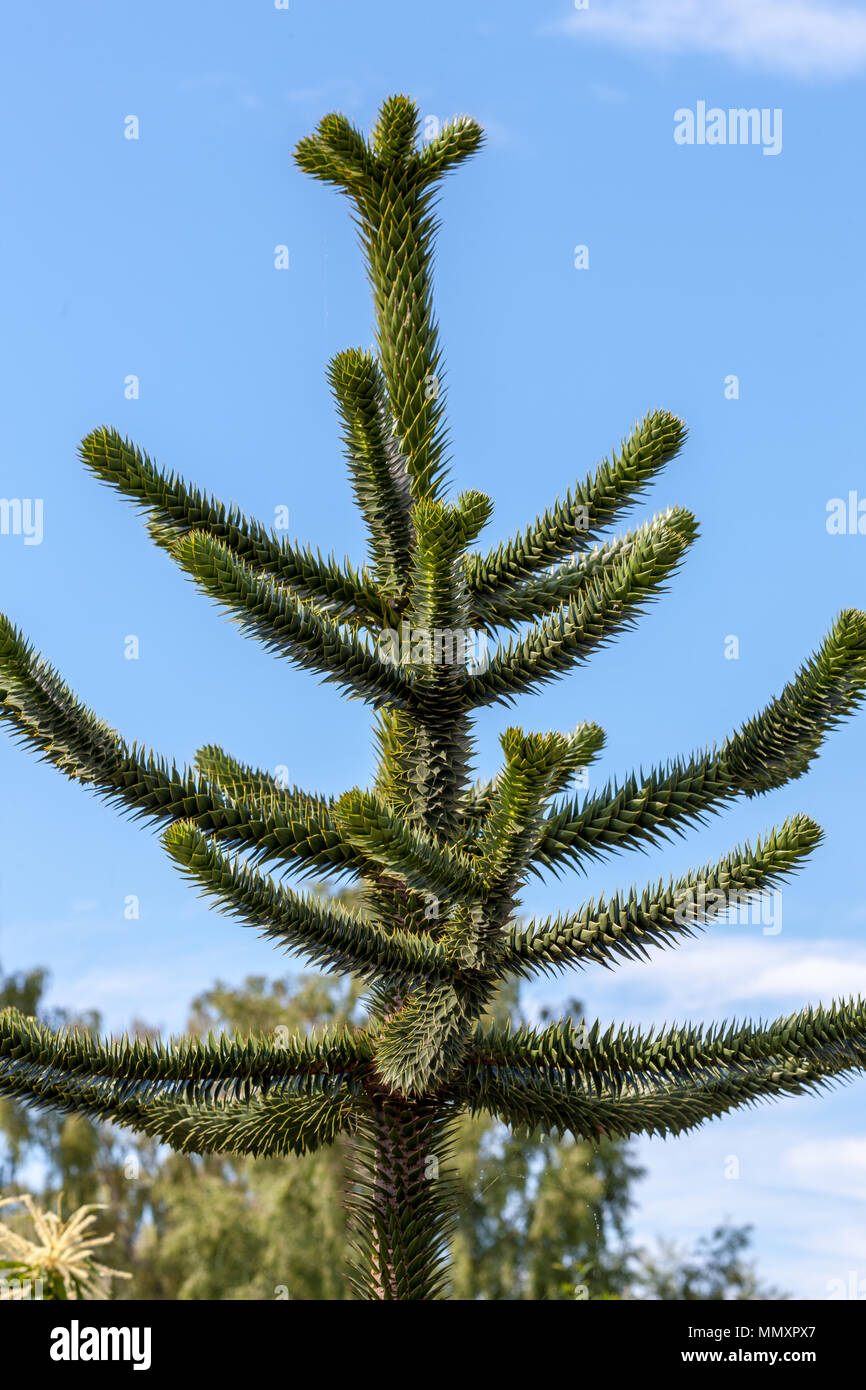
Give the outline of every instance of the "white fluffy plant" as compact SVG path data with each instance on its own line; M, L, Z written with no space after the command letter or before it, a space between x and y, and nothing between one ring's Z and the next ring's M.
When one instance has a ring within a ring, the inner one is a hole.
M106 1267L95 1258L95 1251L113 1241L115 1235L95 1236L92 1231L97 1219L95 1213L105 1208L99 1204L82 1205L64 1222L59 1197L56 1211L43 1211L28 1193L0 1199L0 1208L22 1204L33 1228L34 1240L7 1224L0 1222L0 1301L21 1301L37 1298L52 1300L107 1299L113 1279L129 1279L131 1274Z

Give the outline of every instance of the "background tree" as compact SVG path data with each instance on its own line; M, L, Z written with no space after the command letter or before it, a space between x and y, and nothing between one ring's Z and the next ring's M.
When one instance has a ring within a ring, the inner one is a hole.
M503 733L504 767L493 781L471 785L472 716L564 674L632 625L678 567L697 530L691 514L673 507L616 540L601 537L682 447L686 427L667 411L649 413L620 448L519 535L486 552L473 549L492 512L491 499L473 490L446 502L446 436L441 356L430 290L436 189L442 175L476 152L483 136L476 122L460 117L420 147L418 108L399 95L386 101L368 141L342 115L328 115L295 152L299 166L347 195L359 230L376 312L376 352L341 352L329 367L355 492L369 535L368 565L359 570L295 545L156 468L144 454L107 427L88 435L81 449L86 466L145 510L153 538L249 635L375 707L380 758L374 787L329 800L284 787L214 747L202 748L190 772L127 744L80 701L7 619L0 626L0 712L19 737L66 773L136 814L166 823L164 845L181 870L227 910L320 968L355 977L367 986L363 1019L316 1035L100 1044L87 1034L57 1034L13 1012L0 1019L0 1091L125 1125L189 1153L273 1157L351 1143L352 1288L372 1299L435 1298L449 1285L448 1258L459 1195L448 1165L462 1115L483 1113L516 1130L592 1142L639 1133L678 1133L755 1099L807 1091L866 1063L866 1008L859 1002L805 1011L770 1025L652 1031L577 1026L568 1018L541 1030L483 1025L498 990L509 979L594 961L613 964L719 918L730 902L779 884L820 841L820 827L802 815L682 879L584 904L577 912L522 927L513 921L528 876L664 839L742 796L766 792L804 774L828 731L856 708L866 685L866 615L847 610L781 696L718 747L575 799L568 788L604 744L601 728L585 722L570 733ZM307 873L350 874L364 887L361 911L299 894L259 871L264 861ZM482 662L477 636L512 633Z
M669 1242L662 1240L657 1251L642 1250L637 1254L634 1281L644 1297L666 1301L747 1301L784 1299L788 1295L775 1288L762 1285L751 1262L746 1258L750 1237L751 1227L733 1228L723 1225L697 1241L691 1253L685 1253Z
M350 1296L343 1272L346 1235L342 1198L349 1154L343 1142L300 1160L174 1154L150 1140L80 1116L39 1115L9 1100L0 1104L0 1154L10 1194L38 1174L41 1203L51 1206L61 1194L108 1205L97 1226L100 1234L118 1233L116 1259L134 1278L112 1290L118 1299L337 1300ZM628 1235L627 1220L642 1171L625 1143L609 1140L594 1146L569 1139L533 1141L482 1115L461 1118L455 1148L460 1219L452 1242L452 1296L464 1300L556 1300L630 1298L721 1298L766 1296L745 1258L747 1232L723 1226L716 1235L737 1249L722 1270L709 1240L689 1256L663 1244L653 1252L637 1248ZM218 984L192 1001L189 1023L191 1033L313 1030L350 1021L358 992L329 977L306 976L296 981L252 977L236 988ZM0 980L0 998L43 1013L44 971ZM496 1001L497 1022L520 1026L522 1019L515 985ZM58 1128L75 1127L76 1143L59 1142ZM578 1019L582 1009L573 1003L565 1012ZM56 1024L75 1020L54 1010ZM88 1014L88 1026L98 1029L98 1017Z

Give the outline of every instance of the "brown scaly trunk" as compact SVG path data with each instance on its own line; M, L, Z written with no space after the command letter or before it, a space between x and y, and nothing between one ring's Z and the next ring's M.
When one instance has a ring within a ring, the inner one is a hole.
M452 1204L449 1178L439 1174L447 1146L445 1118L433 1103L390 1096L373 1097L370 1112L357 1136L348 1209L355 1256L351 1277L356 1294L367 1300L428 1300L443 1297Z

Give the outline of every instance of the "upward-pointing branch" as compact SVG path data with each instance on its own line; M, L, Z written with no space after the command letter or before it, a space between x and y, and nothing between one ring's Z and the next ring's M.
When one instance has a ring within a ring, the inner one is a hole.
M582 592L505 648L498 649L484 673L467 678L464 695L468 706L476 707L498 701L507 702L514 696L551 679L584 661L619 632L634 626L648 601L663 592L664 581L676 570L696 531L693 519L684 513L678 525L665 527L660 533L648 527L641 533L633 548L607 569L599 571Z
M315 896L301 896L257 873L253 868L225 854L190 822L173 824L164 834L166 849L185 874L241 921L257 928L275 943L300 954L318 968L372 978L384 977L393 980L435 977L450 978L453 970L442 948L426 938L402 931L388 932L364 913L327 902Z
M225 543L200 532L191 532L176 543L172 553L197 584L234 617L245 631L260 639L268 649L302 667L320 672L326 681L341 684L350 694L378 705L389 702L397 705L407 702L411 687L395 666L381 660L373 648L320 611L298 599L287 586L259 578L251 568L235 556Z
M71 779L92 786L97 793L135 815L165 823L192 818L201 830L218 833L222 843L242 846L259 856L298 864L310 871L357 872L366 864L362 855L342 836L332 818L329 802L300 792L253 793L247 788L230 797L222 787L124 741L113 729L79 701L72 690L5 617L0 614L0 719L9 724L16 735Z
M394 435L382 375L371 354L355 349L336 355L329 368L330 381L344 425L344 437L354 492L367 526L374 572L389 595L396 598L404 592L407 583L413 543L412 504L407 468Z
M667 412L652 412L638 426L609 463L606 459L594 472L543 513L525 533L499 545L485 556L473 555L467 559L467 581L472 595L482 604L490 603L497 591L509 589L537 573L592 545L623 509L631 505L681 447L687 433L682 421Z
M309 550L295 547L284 537L276 537L258 521L187 484L178 475L161 473L142 450L104 425L83 439L79 452L84 463L99 478L136 502L150 520L150 534L157 544L171 552L176 540L194 530L226 543L238 556L258 571L291 586L302 597L330 611L342 621L371 621L381 617L382 605L375 586L348 566L342 570L333 559L326 561Z
M694 927L708 924L784 880L805 860L822 838L820 828L805 816L793 817L755 846L738 847L716 864L703 867L666 886L660 882L645 889L586 904L579 913L561 916L511 931L507 958L516 974L549 971L595 962L610 966L620 959L643 958L649 945L670 946L693 934Z
M444 476L446 440L441 356L432 303L431 275L436 223L432 210L435 181L478 149L483 137L479 125L465 117L446 125L423 150L418 150L419 118L417 106L406 96L394 96L384 103L369 143L341 114L326 115L313 135L298 142L296 160L307 173L339 187L353 201L376 312L378 349L387 387L389 405L414 500L436 494Z
M644 776L633 774L620 784L613 783L596 796L566 803L549 818L535 857L540 865L555 866L565 861L580 864L602 852L658 843L700 821L740 794L752 795L778 787L804 774L828 732L858 707L866 690L866 614L848 609L841 614L820 647L777 698L718 749L688 760L677 760Z

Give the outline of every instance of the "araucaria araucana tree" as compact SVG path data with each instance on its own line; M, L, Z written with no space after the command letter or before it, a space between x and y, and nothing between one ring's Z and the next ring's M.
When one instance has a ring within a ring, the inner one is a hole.
M0 1016L0 1094L89 1114L146 1132L187 1153L299 1154L347 1135L353 1159L346 1185L354 1235L350 1277L362 1298L431 1299L447 1291L453 1193L446 1173L451 1126L460 1110L485 1111L514 1127L592 1137L678 1133L759 1098L803 1092L866 1065L866 1004L814 1007L764 1027L490 1029L483 1019L503 978L648 955L784 879L820 841L820 827L803 815L679 880L594 901L557 918L515 925L519 896L528 874L584 865L612 852L659 843L743 795L752 797L804 774L828 731L856 708L866 685L866 614L845 610L800 672L766 708L716 747L575 797L574 776L599 754L604 733L592 722L565 733L503 733L504 767L491 782L471 782L472 714L567 673L633 623L678 566L697 529L690 513L673 507L619 538L602 537L683 445L684 424L665 411L650 412L617 451L517 536L486 551L472 549L492 510L489 498L473 490L445 500L446 438L440 350L430 291L437 182L480 147L482 130L461 117L420 146L416 105L401 95L385 102L368 140L340 114L328 115L295 152L300 167L348 196L361 240L376 313L376 352L348 349L329 364L354 492L369 534L369 561L358 570L291 542L157 467L113 429L99 428L82 442L84 464L145 512L152 537L247 634L375 707L379 761L374 787L327 799L295 789L209 745L188 771L126 742L86 708L8 620L0 631L1 714L20 738L61 770L133 814L163 823L165 848L185 873L226 910L322 970L354 974L369 987L363 1025L316 1036L188 1039L167 1046L52 1031L12 1011ZM267 862L279 872L351 878L363 889L362 908L298 893L259 870ZM473 639L510 633L490 655Z

